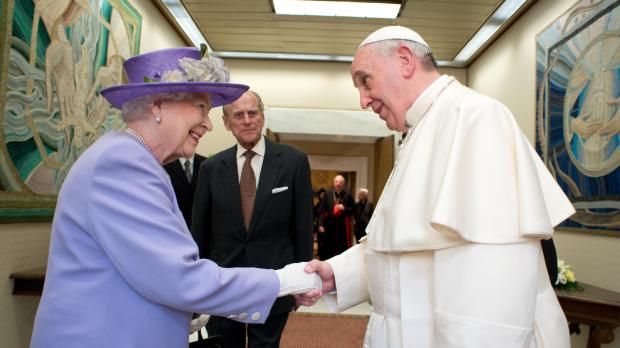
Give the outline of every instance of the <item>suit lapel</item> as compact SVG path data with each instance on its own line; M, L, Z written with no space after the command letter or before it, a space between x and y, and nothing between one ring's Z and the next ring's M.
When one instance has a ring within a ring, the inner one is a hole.
M277 177L282 164L279 157L281 153L276 150L273 143L265 138L265 157L264 157L258 184L250 226L250 232L254 229L256 224L263 212L267 201L272 192L273 184Z
M198 155L195 155L193 163L192 175L191 186L194 188L196 186L199 172L200 168L201 163L202 165L202 160L199 160L199 159Z
M229 197L226 201L229 207L229 210L235 222L236 220L239 228L238 230L247 235L243 221L239 183L236 156L236 145L229 149L221 161L221 187L214 188L218 190L225 190L229 193Z
M171 170L172 174L176 176L180 180L185 183L189 184L187 180L187 178L180 162L180 160L175 160L175 161L171 163Z

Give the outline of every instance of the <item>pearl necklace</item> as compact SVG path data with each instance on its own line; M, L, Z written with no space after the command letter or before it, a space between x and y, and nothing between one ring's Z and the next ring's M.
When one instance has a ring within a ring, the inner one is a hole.
M149 145L146 141L144 137L138 132L133 129L128 127L128 128L125 129L126 132L141 143L145 146L147 150L151 151L151 149Z

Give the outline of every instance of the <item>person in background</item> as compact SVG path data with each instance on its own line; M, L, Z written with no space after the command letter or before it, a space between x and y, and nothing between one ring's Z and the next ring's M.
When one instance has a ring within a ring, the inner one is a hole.
M169 174L179 207L187 224L188 228L191 228L192 218L192 208L196 186L200 165L207 158L199 154L195 153L187 158L183 157L164 165L165 171Z
M326 191L324 188L320 188L317 193L317 200L313 208L313 217L314 233L315 239L317 243L317 253L323 248L324 238L324 233L319 233L318 229L319 225L319 219L322 214L322 207Z
M373 209L372 203L368 201L368 189L364 188L360 188L357 193L357 201L355 205L354 213L355 225L355 237L358 244L366 234L366 228L370 219L372 215Z
M162 165L193 154L199 140L213 127L207 113L213 107L233 102L247 90L247 86L228 83L228 73L221 60L202 56L197 48L177 48L150 52L128 59L123 65L130 83L106 88L100 92L114 107L119 108L128 127L125 131L107 133L86 150L74 164L61 187L53 221L45 285L35 320L31 343L31 348L138 347L182 348L188 346L188 333L193 312L226 316L243 322L264 323L276 297L313 287L300 278L302 264L293 264L277 271L257 268L221 268L211 261L199 258L198 251L179 208L168 176Z
M326 301L338 312L369 299L373 305L365 339L367 347L507 347L570 347L568 325L547 275L540 240L551 238L554 227L576 211L519 128L512 114L503 104L463 86L453 77L439 73L429 45L419 34L404 26L383 27L370 35L360 44L351 66L351 75L363 108L372 108L392 131L400 131L409 128L397 160L367 228L367 237L359 244L325 262L314 260L305 268L309 272L319 272L323 280L323 291L299 296L303 304L312 304L318 295L327 292Z
M318 220L321 213L321 209L325 196L326 191L324 188L320 188L316 194L317 200L313 207L313 214L315 222L315 224L318 230Z
M265 119L263 102L255 91L247 91L236 101L223 107L223 120L225 126L237 140L237 144L207 159L203 164L199 175L193 211L192 234L199 247L201 257L210 259L222 267L257 267L269 269L277 269L291 263L311 260L313 255L312 193L309 162L306 154L290 146L269 141L261 135ZM240 323L224 316L212 317L206 327L210 334L222 335L225 347L246 347L246 340L249 347L278 347L290 311L294 309L295 301L291 295L279 299L275 302L265 323L261 325Z
M552 286L555 285L558 277L558 261L557 254L553 238L541 240L541 245L547 271Z
M354 206L354 200L351 194L345 188L345 178L341 175L336 175L333 182L334 188L326 192L319 218L319 225L318 229L319 235L323 234L323 247L319 249L319 256L321 260L326 260L348 249L351 244L351 226L350 219L353 214Z

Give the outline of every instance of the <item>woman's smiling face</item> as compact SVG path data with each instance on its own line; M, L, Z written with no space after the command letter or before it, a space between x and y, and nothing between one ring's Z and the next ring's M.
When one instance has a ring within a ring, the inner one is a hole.
M188 98L181 100L162 100L160 106L160 113L162 121L160 125L163 132L162 137L168 145L164 152L167 154L164 163L183 157L187 158L193 155L200 139L206 132L211 131L213 127L208 114L211 108L211 103L208 93L197 94L190 94Z

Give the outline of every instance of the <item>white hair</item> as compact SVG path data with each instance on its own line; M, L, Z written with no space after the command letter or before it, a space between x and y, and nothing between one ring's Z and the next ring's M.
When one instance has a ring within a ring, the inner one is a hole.
M262 100L262 99L258 93L252 90L248 90L246 93L248 92L254 95L258 103L259 110L261 114L264 118L264 104ZM230 116L232 102L231 104L227 104L222 107L224 117L226 117Z
M123 104L122 109L123 120L126 122L130 122L146 118L150 116L150 107L158 100L181 101L190 99L198 93L183 92L178 93L163 93L147 95L133 99Z
M383 40L368 44L368 46L371 46L374 52L380 53L387 56L393 53L395 49L401 45L401 44L407 46L412 52L421 61L423 69L427 71L437 70L437 63L432 53L431 49L427 46L417 42L409 40L395 39Z
M369 192L368 189L364 188L360 188L359 191L359 192L363 193L367 196Z

